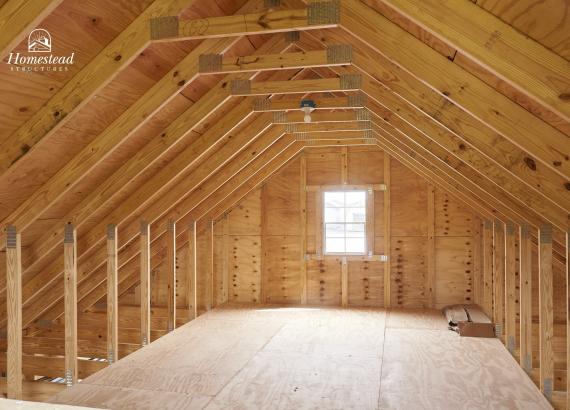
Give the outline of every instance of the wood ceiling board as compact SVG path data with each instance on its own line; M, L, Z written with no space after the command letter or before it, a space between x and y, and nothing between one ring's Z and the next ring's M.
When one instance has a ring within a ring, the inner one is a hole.
M406 0L384 0L384 2L440 38L461 51L475 61L484 66L509 83L567 121L570 120L570 108L565 100L570 96L569 84L570 80L570 62L559 56L521 33L495 16L467 0L452 3L447 1L426 1L414 4Z
M446 128L442 136L451 131L466 143L471 145L499 165L515 175L522 181L528 184L548 197L557 201L561 198L569 195L566 185L570 181L536 160L533 156L522 150L454 105L447 103L445 99L415 78L378 55L370 47L355 39L354 44L353 62L361 72L367 72L382 84L365 78L364 83L384 96L380 102L387 105L401 116L413 119L412 124L421 123L429 116L428 126L434 120ZM318 37L328 44L348 40L348 35L329 30L328 34L322 34ZM401 105L402 101L386 91L383 84L423 112L419 117L415 117L415 111L410 109L408 103ZM452 151L457 154L464 154L460 148L461 144L457 143L457 148Z
M478 0L477 5L499 17L499 18L568 60L570 57L570 15L568 3L564 0L549 0L545 1L529 0L504 1L502 0Z
M494 128L520 147L530 152L554 170L562 175L570 176L570 155L565 155L568 146L566 137L519 106L480 80L465 71L380 15L372 9L356 1L350 0L343 3L342 26L362 40L366 41L376 50L382 53L442 94ZM533 137L539 134L543 136L540 141ZM441 76L440 72L445 72L447 76ZM524 127L516 125L524 122ZM377 34L380 29L383 35ZM364 20L369 24L361 24Z

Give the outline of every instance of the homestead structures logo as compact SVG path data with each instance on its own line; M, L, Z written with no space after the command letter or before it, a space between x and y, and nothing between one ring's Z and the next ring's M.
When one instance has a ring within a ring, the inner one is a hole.
M41 29L35 29L29 34L28 39L28 52L47 52L51 53L51 36L47 30Z
M52 38L49 32L44 29L39 28L32 31L28 37L28 54L14 53L10 53L7 63L11 66L11 71L31 72L52 71L68 71L70 65L74 64L74 52L66 56L61 56L52 54Z

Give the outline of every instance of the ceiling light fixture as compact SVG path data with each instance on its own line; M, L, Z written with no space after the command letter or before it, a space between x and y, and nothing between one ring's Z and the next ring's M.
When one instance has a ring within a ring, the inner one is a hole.
M312 119L311 118L311 113L316 109L316 105L314 101L309 99L304 99L306 100L301 100L300 106L301 110L305 113L304 120L305 123L311 123Z

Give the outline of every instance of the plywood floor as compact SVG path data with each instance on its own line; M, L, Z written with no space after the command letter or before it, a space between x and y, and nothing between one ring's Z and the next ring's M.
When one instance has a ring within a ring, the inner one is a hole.
M439 311L402 310L336 309L225 306L214 310L169 334L73 387L53 397L51 402L112 409L433 409L552 408L498 340L462 338L446 329L445 320Z

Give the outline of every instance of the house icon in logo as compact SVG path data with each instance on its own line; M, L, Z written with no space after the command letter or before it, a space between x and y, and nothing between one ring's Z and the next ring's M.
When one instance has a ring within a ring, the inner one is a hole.
M52 44L51 36L47 30L41 29L35 29L29 34L28 41L28 52L51 52L51 42Z

